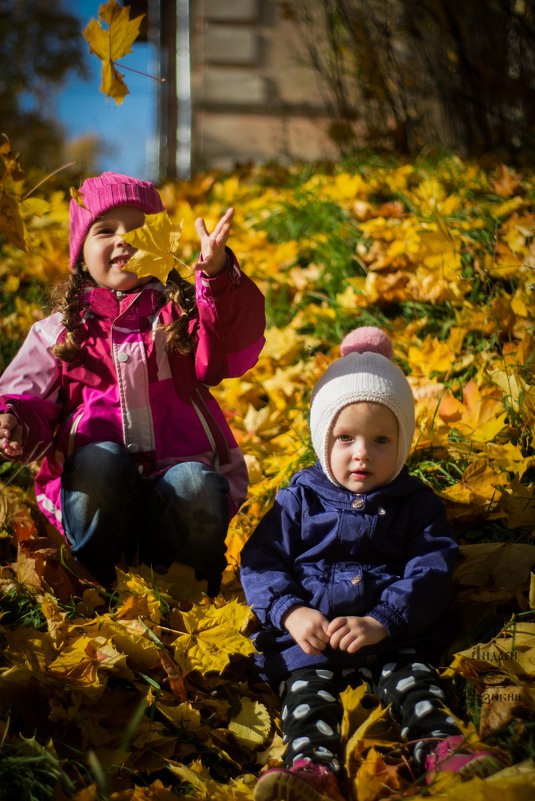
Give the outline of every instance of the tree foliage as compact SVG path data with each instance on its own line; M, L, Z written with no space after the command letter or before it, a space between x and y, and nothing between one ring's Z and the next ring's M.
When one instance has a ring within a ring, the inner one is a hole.
M310 0L299 0L294 4L286 4L287 13L294 19L309 63L317 73L325 100L333 115L331 133L343 152L351 151L356 140L376 146L381 144L414 154L425 146L452 149L466 157L501 149L512 155L535 145L535 10L533 4L522 0L489 0L482 5L480 0Z
M61 85L70 74L74 73L83 78L87 76L87 57L80 45L80 22L64 0L56 0L52 3L47 0L2 0L0 7L0 130L8 136L15 150L32 154L32 167L42 167L48 170L56 168L60 164L63 135L61 127L54 118L50 97L53 90Z

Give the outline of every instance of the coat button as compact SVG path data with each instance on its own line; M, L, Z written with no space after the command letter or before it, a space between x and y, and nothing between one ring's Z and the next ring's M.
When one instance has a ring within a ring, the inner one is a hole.
M351 584L354 585L359 584L362 579L363 578L359 575L355 575L351 580Z
M365 504L365 500L363 496L361 495L356 495L354 499L351 504L353 509L361 509L363 508Z
M127 362L129 358L127 354L123 352L120 352L117 357L120 362Z

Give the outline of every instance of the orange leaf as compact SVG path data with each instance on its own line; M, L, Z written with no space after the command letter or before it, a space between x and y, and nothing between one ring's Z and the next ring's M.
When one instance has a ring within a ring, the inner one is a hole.
M399 774L399 770L404 767L403 763L396 765L388 765L381 754L372 747L367 754L357 773L356 784L358 801L373 801L391 794L393 790L399 790L401 785Z
M448 423L456 421L462 417L464 409L463 405L454 396L448 389L441 398L438 410L438 415L443 421Z
M161 663L168 677L171 692L181 700L186 700L187 696L182 675L177 665L165 651L161 649L160 654Z
M455 427L470 438L482 442L490 442L501 431L505 423L506 414L502 401L495 398L482 396L478 387L474 381L469 381L463 389L463 404L456 400L450 392L446 393L441 400L438 412L441 419L448 423L458 423Z
M500 164L496 171L496 177L492 183L493 190L499 195L503 197L509 197L513 195L517 189L520 183L520 176L511 173L508 166L504 164Z

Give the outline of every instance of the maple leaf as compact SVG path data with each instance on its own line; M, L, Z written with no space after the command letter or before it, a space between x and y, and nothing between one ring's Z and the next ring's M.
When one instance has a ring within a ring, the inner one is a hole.
M123 269L133 272L141 277L148 276L153 276L166 283L169 272L177 268L180 261L176 255L181 235L181 225L174 225L166 211L158 213L145 215L145 225L125 234L123 239L139 250L130 258Z
M186 674L195 669L220 672L227 666L230 656L235 653L249 655L254 652L254 647L250 640L239 633L242 625L246 623L249 615L249 608L235 599L220 608L197 605L190 611L182 614L185 631L180 633L173 644L175 660Z
M368 752L358 771L355 782L358 801L373 801L386 795L391 794L393 790L399 790L401 786L401 779L399 773L404 765L389 765L380 753L372 746Z
M503 197L509 197L515 193L519 186L521 181L521 176L512 172L507 165L501 163L496 170L496 176L491 185L493 190L499 195Z
M414 375L423 375L428 377L433 373L445 374L451 370L456 360L456 355L454 351L447 343L441 342L436 338L428 337L424 342L409 348L408 357Z
M503 429L507 415L504 411L503 402L495 397L484 397L475 382L470 380L463 389L463 400L462 404L448 391L441 400L438 411L439 417L444 421L453 423L455 428L466 434L473 440L480 442L490 442Z
M500 483L502 475L491 468L486 460L479 460L469 465L465 470L460 481L439 493L444 499L457 503L480 507L493 508L501 497L502 493L495 486Z
M202 801L206 799L213 801L251 801L256 779L251 775L232 780L222 785L213 779L208 768L204 766L200 760L196 760L187 766L180 763L171 763L167 766L171 773L191 787L187 792L192 794L192 798Z
M131 46L138 36L143 14L131 20L129 9L118 4L115 0L109 0L106 4L100 6L98 20L92 19L83 32L84 37L90 46L90 52L95 54L103 61L102 70L102 83L100 89L107 97L113 97L119 106L129 92L122 75L117 69L115 63L118 59L131 52ZM109 26L106 30L101 26L101 20Z

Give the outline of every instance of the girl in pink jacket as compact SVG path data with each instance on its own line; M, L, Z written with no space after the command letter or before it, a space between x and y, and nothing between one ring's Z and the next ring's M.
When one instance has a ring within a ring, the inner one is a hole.
M165 211L160 196L151 183L112 172L85 181L80 188L83 206L73 199L70 205L70 246L71 274L57 312L33 325L21 349L0 379L0 454L23 463L42 460L36 479L37 501L45 516L65 535L75 557L105 586L114 581L116 563L138 560L159 567L177 561L194 566L198 578L208 580L208 594L217 595L225 560L225 538L229 521L245 497L248 480L245 462L223 413L207 389L227 377L240 376L255 364L264 342L264 299L259 289L241 271L232 252L226 246L233 210L229 209L210 235L202 219L195 221L202 251L194 286L173 272L165 286L154 277L141 277L125 268L135 249L124 240L123 234L144 224L145 215Z

